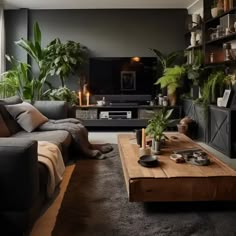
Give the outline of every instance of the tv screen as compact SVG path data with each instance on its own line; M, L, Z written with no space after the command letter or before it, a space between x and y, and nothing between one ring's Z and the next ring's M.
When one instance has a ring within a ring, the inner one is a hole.
M156 61L156 57L143 57L139 58L123 57L102 57L97 57L95 58L90 58L89 65L89 88L92 94L150 94L150 95L154 94L155 88L155 73L154 68Z

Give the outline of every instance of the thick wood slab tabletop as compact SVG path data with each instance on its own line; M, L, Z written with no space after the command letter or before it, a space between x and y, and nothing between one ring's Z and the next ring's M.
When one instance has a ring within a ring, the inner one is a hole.
M158 167L146 168L138 164L139 154L139 148L136 143L135 134L122 134L118 135L118 141L121 159L124 171L128 179L145 178L162 178L185 177L201 177L232 176L236 176L236 171L231 168L218 159L212 154L206 150L186 136L180 133L176 132L166 132L166 135L168 138L165 145L161 150L161 155L158 155L158 159L160 163ZM208 153L209 158L211 163L207 166L199 166L186 163L178 164L169 158L170 154L172 154L174 150L179 150L186 149L189 148L198 148Z

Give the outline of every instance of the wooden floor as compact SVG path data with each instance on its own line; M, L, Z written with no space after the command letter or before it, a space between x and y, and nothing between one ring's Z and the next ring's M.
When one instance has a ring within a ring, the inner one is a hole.
M236 171L231 168L218 159L212 154L187 137L179 133L167 133L168 139L165 146L162 150L161 155L158 155L159 165L158 167L146 168L138 164L139 154L139 150L138 146L134 141L134 135L126 134L122 134L118 136L118 141L122 165L128 194L130 201L205 201L228 200L236 200ZM207 152L210 160L210 165L206 166L199 166L186 163L178 164L173 161L169 157L173 150L187 149L190 148L198 148Z

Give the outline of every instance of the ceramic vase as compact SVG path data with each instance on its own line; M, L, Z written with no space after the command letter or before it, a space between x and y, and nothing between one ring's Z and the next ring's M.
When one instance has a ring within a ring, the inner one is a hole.
M215 7L211 9L211 14L213 18L217 17L218 15L218 9L219 8Z
M191 46L196 46L196 32L191 32L191 37L190 42Z

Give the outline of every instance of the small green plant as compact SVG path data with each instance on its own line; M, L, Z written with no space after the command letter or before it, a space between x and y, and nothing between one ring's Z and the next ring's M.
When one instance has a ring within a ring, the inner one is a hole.
M196 85L201 86L203 82L203 75L204 71L203 64L203 59L204 57L202 51L198 50L196 50L193 55L194 55L194 59L192 64L186 65L186 70L188 79L192 82L193 85Z
M26 64L28 63L23 63L7 55L6 54L6 59L11 63L12 67L11 69L1 74L0 87L0 91L2 95L2 97L5 97L17 95L21 97L23 99L31 99L32 96L29 92L31 81L29 77L30 65Z
M65 86L61 87L57 88L59 89L48 90L47 92L47 96L52 100L56 100L67 101L68 103L75 104L77 100L76 92L71 90Z
M222 95L224 86L228 84L231 79L232 78L228 75L224 75L226 74L222 71L214 71L209 75L208 79L204 84L202 90L202 97L196 101L201 103L205 106L207 106L211 103L216 103L216 97Z
M155 141L160 141L165 137L164 132L171 123L174 121L169 119L173 111L173 109L165 110L167 109L162 109L157 111L156 111L153 116L148 122L148 124L146 128L146 134L151 136Z
M160 84L161 86L161 88L163 88L167 87L168 91L168 94L174 94L177 88L182 86L182 79L185 74L185 70L184 66L180 66L176 65L176 66L168 68L166 68L162 77L157 80L155 84L157 85Z

